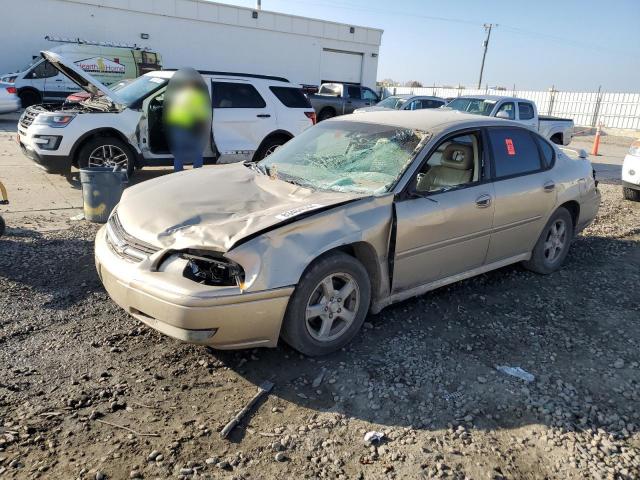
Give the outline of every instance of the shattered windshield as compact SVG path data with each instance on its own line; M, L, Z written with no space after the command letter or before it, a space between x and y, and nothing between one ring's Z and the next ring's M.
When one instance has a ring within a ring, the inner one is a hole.
M145 97L149 94L165 85L169 79L144 75L117 89L117 98L119 102L125 105L130 106L137 101Z
M446 105L447 108L473 114L476 114L485 116L489 116L494 107L497 102L494 100L487 100L475 98L456 98Z
M371 194L387 192L393 187L401 175L424 145L430 136L427 132L394 126L345 121L332 121L321 123L307 130L278 149L258 164L258 169L282 180L314 189Z
M403 97L394 96L390 96L378 103L376 106L387 108L395 109L399 109L407 102L407 98Z

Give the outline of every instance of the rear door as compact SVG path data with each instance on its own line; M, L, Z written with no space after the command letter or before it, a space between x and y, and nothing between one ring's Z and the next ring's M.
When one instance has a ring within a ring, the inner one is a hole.
M275 130L276 119L273 105L268 103L265 98L251 82L240 80L213 79L211 83L212 91L212 105L213 109L212 126L214 143L224 162L249 160L267 135Z
M535 244L549 215L555 207L556 195L552 166L542 160L540 149L532 132L525 128L511 127L492 127L487 129L487 139L492 162L492 170L494 174L495 208L493 227L487 258L488 263L494 262L530 252Z
M518 121L532 130L537 132L538 124L535 113L535 109L534 105L530 102L519 101L517 110L518 114Z

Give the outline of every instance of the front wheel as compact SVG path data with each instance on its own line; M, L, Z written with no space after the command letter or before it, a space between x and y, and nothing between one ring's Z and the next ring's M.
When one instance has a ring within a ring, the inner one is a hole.
M282 336L286 343L305 355L312 356L326 355L339 349L348 343L359 331L369 310L371 295L371 287L366 269L358 260L342 252L335 252L315 261L303 276L290 300L284 320Z
M560 207L554 213L545 226L532 252L531 260L523 262L524 267L539 274L549 274L558 270L562 265L568 253L573 236L573 221L571 215L564 207Z
M623 187L623 195L624 199L634 201L640 201L640 190L636 190L631 188L625 187Z
M123 141L115 137L95 137L87 142L80 150L78 156L78 168L102 167L117 168L126 172L129 177L133 175L135 167L135 154L132 148Z
M31 90L24 90L19 93L19 96L21 103L22 108L26 108L34 105L42 103L42 97L37 91Z

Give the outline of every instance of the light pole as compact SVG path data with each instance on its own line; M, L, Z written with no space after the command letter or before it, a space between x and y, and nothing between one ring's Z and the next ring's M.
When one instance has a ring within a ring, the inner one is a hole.
M491 32L493 27L497 27L499 25L490 23L488 24L484 24L483 27L487 33L486 39L484 40L483 45L484 49L482 59L478 84L478 89L480 89L482 81L484 65L487 52L489 44Z

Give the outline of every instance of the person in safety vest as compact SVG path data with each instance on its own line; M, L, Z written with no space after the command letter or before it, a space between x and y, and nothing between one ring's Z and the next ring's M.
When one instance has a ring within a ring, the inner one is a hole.
M170 150L174 157L174 172L182 171L185 164L192 164L195 169L203 166L203 152L210 137L211 127L211 101L207 87L201 76L195 69L185 68L176 72L170 80L167 87L164 104L164 121Z

